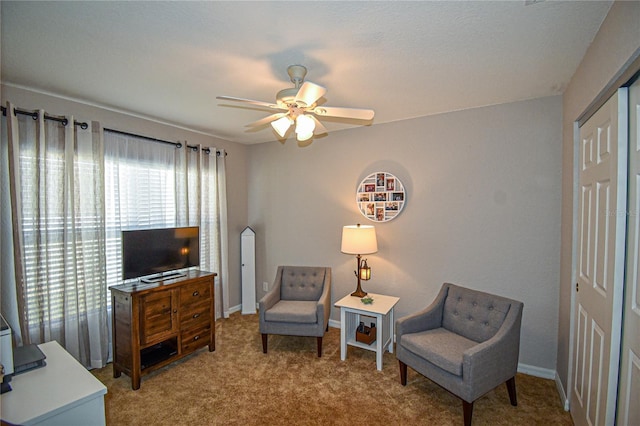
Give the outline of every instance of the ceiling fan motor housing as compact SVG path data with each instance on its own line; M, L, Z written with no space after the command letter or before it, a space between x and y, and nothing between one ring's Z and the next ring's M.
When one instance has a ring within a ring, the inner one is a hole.
M303 82L306 75L307 71L306 67L299 65L290 65L287 69L288 74L291 80L297 87Z
M276 103L280 106L287 108L293 104L295 104L295 97L298 92L299 88L288 88L282 90L277 93L276 98Z

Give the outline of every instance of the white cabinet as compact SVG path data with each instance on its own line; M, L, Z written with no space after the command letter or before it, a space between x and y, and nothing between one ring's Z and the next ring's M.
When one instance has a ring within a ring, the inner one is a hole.
M242 288L242 314L256 314L256 279L255 256L255 232L250 227L246 227L241 234L241 264L242 268L241 272Z
M11 384L13 390L1 395L1 419L11 424L30 425L66 426L71 425L105 425L104 396L107 392L107 388L80 364L55 341L38 345L46 357L46 366L13 376Z

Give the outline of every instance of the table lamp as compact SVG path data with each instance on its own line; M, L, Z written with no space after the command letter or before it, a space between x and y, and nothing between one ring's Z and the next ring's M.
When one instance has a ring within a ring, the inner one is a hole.
M377 240L374 226L357 224L358 225L349 225L343 227L341 248L342 253L357 255L357 270L354 272L357 278L357 286L356 291L350 296L363 297L368 294L361 289L361 280L368 280L371 276L371 269L367 264L366 260L362 260L361 255L373 253L377 252Z

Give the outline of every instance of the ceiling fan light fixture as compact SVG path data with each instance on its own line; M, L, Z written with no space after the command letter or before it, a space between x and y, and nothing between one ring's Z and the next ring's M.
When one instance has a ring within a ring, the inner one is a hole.
M297 140L302 142L303 141L309 140L313 135L313 132L308 132L310 133L296 133Z
M271 125L280 137L284 138L288 130L293 123L293 121L290 117L286 116L285 116L275 121L271 122Z
M295 131L298 136L299 141L300 139L300 135L305 135L309 134L313 135L313 132L315 128L315 123L313 119L301 113L296 119L296 127Z

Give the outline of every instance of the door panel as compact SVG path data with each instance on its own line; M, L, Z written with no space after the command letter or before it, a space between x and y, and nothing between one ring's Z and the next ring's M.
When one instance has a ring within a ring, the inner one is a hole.
M589 392L588 415L588 420L594 425L603 424L602 419L601 405L603 400L602 396L603 386L603 374L605 367L604 343L605 337L604 331L599 327L595 321L591 321L591 345L589 355L590 364L589 379Z
M574 366L571 396L571 413L576 425L590 425L613 424L615 416L620 336L622 297L624 269L627 185L627 153L626 122L619 113L620 107L626 105L626 92L621 90L604 104L580 129L580 152L578 232L578 265L575 303ZM618 128L626 130L619 133Z
M611 187L611 182L607 180L597 182L597 199L595 212L597 217L596 232L596 239L594 247L596 251L594 255L595 259L595 270L593 284L593 289L599 293L601 297L606 298L607 296L608 279L610 278L607 273L609 255L611 248L611 238L613 237L610 233L611 229L610 225Z
M640 79L629 88L629 186L629 204L627 248L627 255L624 315L620 375L620 392L618 412L618 424L625 425L633 425L640 424L640 358L640 125Z

